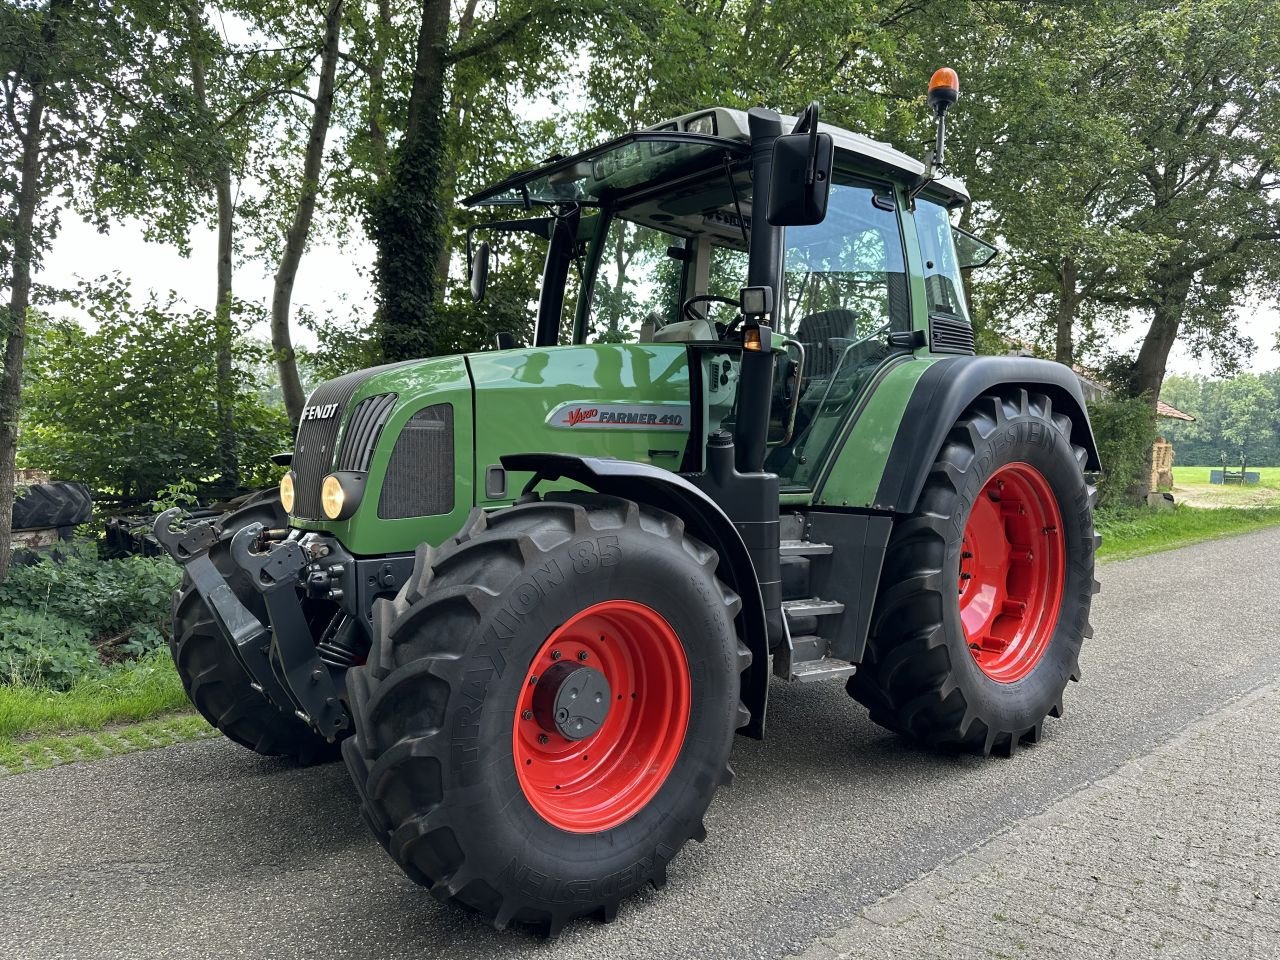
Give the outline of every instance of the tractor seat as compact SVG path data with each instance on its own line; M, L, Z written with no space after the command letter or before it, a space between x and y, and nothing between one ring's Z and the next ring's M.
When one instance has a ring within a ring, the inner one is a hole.
M841 355L850 340L856 339L862 316L856 311L844 308L836 308L807 315L800 320L796 330L795 339L801 343L806 353L805 379L828 379L834 374Z

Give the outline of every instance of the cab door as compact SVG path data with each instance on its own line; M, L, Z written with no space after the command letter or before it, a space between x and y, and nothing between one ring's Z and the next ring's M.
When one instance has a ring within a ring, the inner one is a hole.
M910 351L890 345L889 334L912 329L906 253L893 186L837 172L832 185L827 215L819 225L789 228L785 233L782 294L777 326L803 350L804 364L797 378L795 367L783 375L774 400L773 447L766 467L779 475L784 490L796 492L812 490L826 463L839 447L839 439L880 368ZM788 440L785 436L795 402L795 425ZM794 358L800 355L794 345L789 348Z

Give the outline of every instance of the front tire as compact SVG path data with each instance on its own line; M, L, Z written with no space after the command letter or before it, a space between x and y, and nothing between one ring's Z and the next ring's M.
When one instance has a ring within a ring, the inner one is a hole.
M1062 716L1065 685L1080 678L1079 657L1082 641L1093 634L1087 619L1097 583L1093 576L1098 537L1093 524L1094 489L1085 481L1085 449L1071 444L1071 421L1045 395L1014 390L977 399L951 430L929 474L915 513L896 522L886 553L865 661L846 686L851 695L869 708L874 722L930 746L1012 754L1018 742L1038 742L1045 716Z
M251 678L237 660L220 625L186 574L176 596L170 651L188 698L206 720L232 741L267 756L285 755L305 764L336 758L337 749L291 712L278 708L251 686ZM276 490L253 496L223 521L224 536L210 548L209 557L240 600L260 620L266 621L265 601L230 555L230 537L238 530L256 521L273 530L285 526L288 520Z
M716 553L685 534L680 519L636 503L606 496L576 494L473 515L461 534L439 548L420 547L413 575L394 601L378 604L369 663L347 674L355 731L342 751L362 798L362 812L375 835L405 872L439 899L478 911L500 929L514 923L554 937L569 920L588 914L611 920L621 900L645 884L661 885L668 862L689 839L704 839L702 819L717 786L729 782L728 756L739 715L739 674L751 661L733 626L742 601L715 576Z

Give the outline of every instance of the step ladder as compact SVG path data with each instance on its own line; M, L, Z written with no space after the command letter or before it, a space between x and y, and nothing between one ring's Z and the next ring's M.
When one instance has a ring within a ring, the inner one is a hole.
M845 611L844 603L812 595L811 561L834 554L833 545L798 538L781 540L780 553L783 576L783 597L782 610L789 637L790 664L786 674L791 681L806 682L828 679L847 678L857 672L854 664L829 656L831 627Z

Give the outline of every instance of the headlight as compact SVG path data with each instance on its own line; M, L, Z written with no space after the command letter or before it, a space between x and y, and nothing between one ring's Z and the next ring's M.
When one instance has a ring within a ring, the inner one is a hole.
M289 471L281 479L279 487L280 491L281 503L286 513L292 513L295 501L295 490L293 473Z
M339 471L324 478L321 487L321 506L326 517L331 520L346 520L354 514L362 498L366 473L352 471Z
M322 507L326 516L330 519L337 520L342 516L346 498L345 492L338 478L333 475L329 475L323 480L321 492Z

